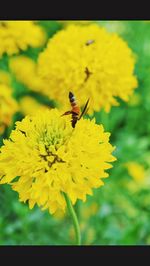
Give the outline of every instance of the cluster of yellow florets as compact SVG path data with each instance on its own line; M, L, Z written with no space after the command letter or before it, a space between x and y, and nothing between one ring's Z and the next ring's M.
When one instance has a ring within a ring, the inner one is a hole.
M9 55L15 54L19 52L19 50L26 50L29 46L34 47L39 47L41 46L45 43L46 39L46 35L42 28L32 21L1 21L0 24L0 58L5 52Z
M135 59L130 48L128 47L127 43L120 38L117 34L108 33L105 29L93 24L92 25L81 27L83 26L72 25L63 30L59 31L53 38L49 40L47 47L40 55L38 61L38 72L46 87L44 88L43 92L63 106L67 109L68 107L66 99L70 90L76 95L80 102L81 106L83 106L87 99L90 98L90 111L98 111L102 108L109 112L111 106L118 105L116 97L118 97L125 101L127 101L135 88L137 87L137 80L134 74Z
M80 120L74 129L72 128L69 117L61 117L61 113L54 109L49 111L41 112L34 116L27 116L20 122L16 123L16 129L12 131L9 140L4 140L4 144L1 148L0 153L0 169L1 183L7 183L11 184L13 189L19 192L20 200L24 202L28 200L31 209L36 203L43 209L48 209L52 213L59 209L65 210L66 204L63 193L64 191L69 197L74 205L77 199L86 200L86 194L92 194L92 188L97 188L103 185L101 178L109 176L105 171L111 167L111 163L116 159L111 154L114 149L109 142L110 133L104 133L103 125L96 125L94 120ZM17 181L14 180L17 175L19 177Z

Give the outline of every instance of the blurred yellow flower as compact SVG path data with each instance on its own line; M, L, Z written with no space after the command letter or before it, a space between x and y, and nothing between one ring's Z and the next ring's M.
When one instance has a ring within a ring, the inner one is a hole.
M88 227L87 229L86 236L85 245L91 245L94 240L96 236L96 233L93 227Z
M83 220L80 224L80 228L82 232L85 231L86 227L87 227L87 223L84 221Z
M49 108L43 104L41 104L34 98L29 96L25 96L23 97L19 100L19 110L25 115L32 115L36 113L36 112L40 110L41 111L45 111L47 109L51 109Z
M93 228L86 223L85 222L81 222L80 225L80 229L81 227L82 234L85 234L84 245L88 245L92 244L93 240L94 241L96 234L95 230L93 229L95 228ZM74 228L75 227L71 226L69 232L69 237L73 240L75 237L75 233Z
M82 206L81 216L85 219L87 219L91 216L96 214L99 208L99 205L95 202L94 202L89 206Z
M105 29L100 27L95 24L90 24L92 25L82 27L82 26L73 25L69 26L65 29L58 32L49 41L47 47L39 56L38 61L38 72L46 86L43 92L51 98L55 100L67 110L70 107L66 100L69 91L72 91L80 101L80 105L83 106L88 98L90 98L90 107L89 112L98 111L103 108L109 113L111 106L117 106L118 104L116 97L120 97L123 101L128 101L129 97L137 86L137 80L134 74L135 57L125 41L123 41L116 33L108 33Z
M94 118L93 121L81 119L73 130L68 116L61 117L61 113L55 109L43 111L33 116L27 116L20 122L16 122L16 129L12 131L9 140L4 140L4 144L0 150L0 170L1 184L7 183L11 184L13 189L19 193L20 201L24 202L29 201L29 207L32 208L36 203L43 209L49 209L50 213L54 213L59 209L65 211L66 203L63 192L67 194L73 204L79 199L86 201L86 194L92 195L92 189L100 187L104 184L101 179L109 176L105 171L113 166L110 163L116 159L111 154L114 149L109 142L110 133L104 133L103 125L96 125ZM18 181L14 180L18 175Z
M45 86L43 81L42 80L38 75L37 70L37 66L35 62L30 58L26 56L17 56L15 57L10 59L9 61L9 65L10 69L14 75L15 75L17 80L21 82L21 83L25 85L30 89L34 91L43 93L44 95L44 90Z
M46 39L46 34L42 28L35 23L37 22L31 21L1 21L0 24L0 58L5 52L6 54L11 55L15 54L19 52L19 50L26 50L29 46L32 47L39 47L43 45L45 43Z
M136 106L140 104L141 102L141 95L136 93L137 94L133 94L130 98L128 104L130 106Z
M4 84L1 84L0 82L0 133L1 135L4 131L6 127L10 125L12 120L12 116L18 111L18 105L16 101L12 96L11 88Z
M145 171L144 167L140 164L135 162L128 162L127 164L126 162L126 166L128 170L129 174L135 181L140 183L144 181L145 177Z
M75 236L75 231L73 226L71 226L69 230L69 238L72 240L74 240Z
M9 86L11 84L11 80L10 75L8 72L1 70L0 71L0 84L4 84Z

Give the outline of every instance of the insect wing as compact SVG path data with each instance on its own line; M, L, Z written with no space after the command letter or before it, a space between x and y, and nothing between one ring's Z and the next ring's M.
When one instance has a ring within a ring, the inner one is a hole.
M81 114L78 119L79 121L83 115L87 112L87 108L89 101L89 99L88 99Z

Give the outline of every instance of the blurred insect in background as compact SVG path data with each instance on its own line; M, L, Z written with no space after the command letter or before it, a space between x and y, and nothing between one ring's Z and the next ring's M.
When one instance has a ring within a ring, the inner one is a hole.
M75 128L75 126L78 120L80 120L83 115L87 112L87 107L89 102L89 98L87 101L85 105L81 114L80 113L80 108L77 103L76 99L73 93L71 92L69 92L69 99L72 109L73 110L65 112L62 116L65 115L70 115L71 113L72 117L72 121L71 119L72 127Z
M90 45L96 41L92 40L88 40L86 43L87 46Z

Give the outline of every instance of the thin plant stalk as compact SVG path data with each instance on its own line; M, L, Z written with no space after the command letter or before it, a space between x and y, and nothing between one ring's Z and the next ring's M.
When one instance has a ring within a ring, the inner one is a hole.
M76 237L76 245L81 245L81 236L79 224L77 216L73 207L71 201L68 196L68 195L64 193L64 195L66 202L69 213L72 219L75 231Z

